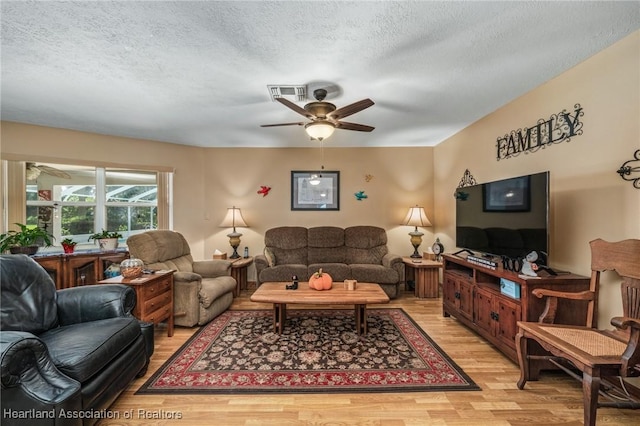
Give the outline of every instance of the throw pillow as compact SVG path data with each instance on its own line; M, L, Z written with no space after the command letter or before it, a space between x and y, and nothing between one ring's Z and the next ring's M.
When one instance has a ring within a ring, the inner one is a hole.
M265 247L264 252L264 254L268 263L269 267L271 267L275 266L276 262L276 258L271 249Z

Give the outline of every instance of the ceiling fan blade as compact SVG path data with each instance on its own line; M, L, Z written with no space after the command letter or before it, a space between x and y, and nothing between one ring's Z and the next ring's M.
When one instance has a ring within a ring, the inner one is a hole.
M268 127L285 126L296 125L301 126L305 124L304 122L293 122L291 123L286 123L272 124L260 125L260 127Z
M317 118L312 114L308 111L292 102L285 98L281 97L275 99L277 101L291 109L299 114L300 114L310 119L312 119Z
M335 110L327 116L333 119L338 120L351 115L363 110L375 104L371 99L364 99L359 101Z
M36 165L35 167L39 169L42 172L49 175L61 178L67 179L71 179L71 176L67 173L63 171L49 166L43 165Z
M361 131L366 132L370 132L374 130L376 128L371 126L354 123L340 121L336 123L336 128L340 129L349 130Z

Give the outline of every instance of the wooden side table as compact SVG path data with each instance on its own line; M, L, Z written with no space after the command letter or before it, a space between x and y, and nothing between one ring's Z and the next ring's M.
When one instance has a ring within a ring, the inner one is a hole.
M247 289L247 273L248 267L253 263L254 259L253 257L241 258L234 259L228 259L232 262L231 269L231 275L236 281L236 287L233 293L234 297L237 297L242 289Z
M414 279L415 283L415 289L414 293L417 298L437 298L439 287L439 268L443 268L443 263L435 260L419 259L408 257L403 257L403 262L405 265L405 280Z
M173 284L173 270L166 270L164 271L157 271L153 274L145 274L138 278L133 279L129 279L119 276L99 281L99 284L124 284L133 287L136 292L137 302L132 314L140 320L157 324L162 321L167 320L167 335L172 338L174 331L174 310L173 303L174 299Z

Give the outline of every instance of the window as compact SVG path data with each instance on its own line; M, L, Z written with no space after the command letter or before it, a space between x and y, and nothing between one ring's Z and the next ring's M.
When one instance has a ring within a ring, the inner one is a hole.
M29 166L34 167L34 163L27 163L26 200L27 216L26 225L38 226L50 232L55 238L55 244L59 246L61 239L70 238L80 244L94 244L88 240L90 235L103 229L110 231L118 231L123 235L122 242L130 235L158 227L158 173L149 171L99 168L57 164L37 164L40 173L29 173Z
M105 198L106 204L106 229L124 231L130 234L157 228L158 218L156 173L135 171L131 170L125 171L114 171L106 170Z

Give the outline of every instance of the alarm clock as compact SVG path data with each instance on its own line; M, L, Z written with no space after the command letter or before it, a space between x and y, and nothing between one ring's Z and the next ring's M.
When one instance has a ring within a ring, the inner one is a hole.
M444 252L444 247L442 243L440 241L437 237L435 242L434 242L432 246L432 250L436 257L436 260L441 260L441 256Z

